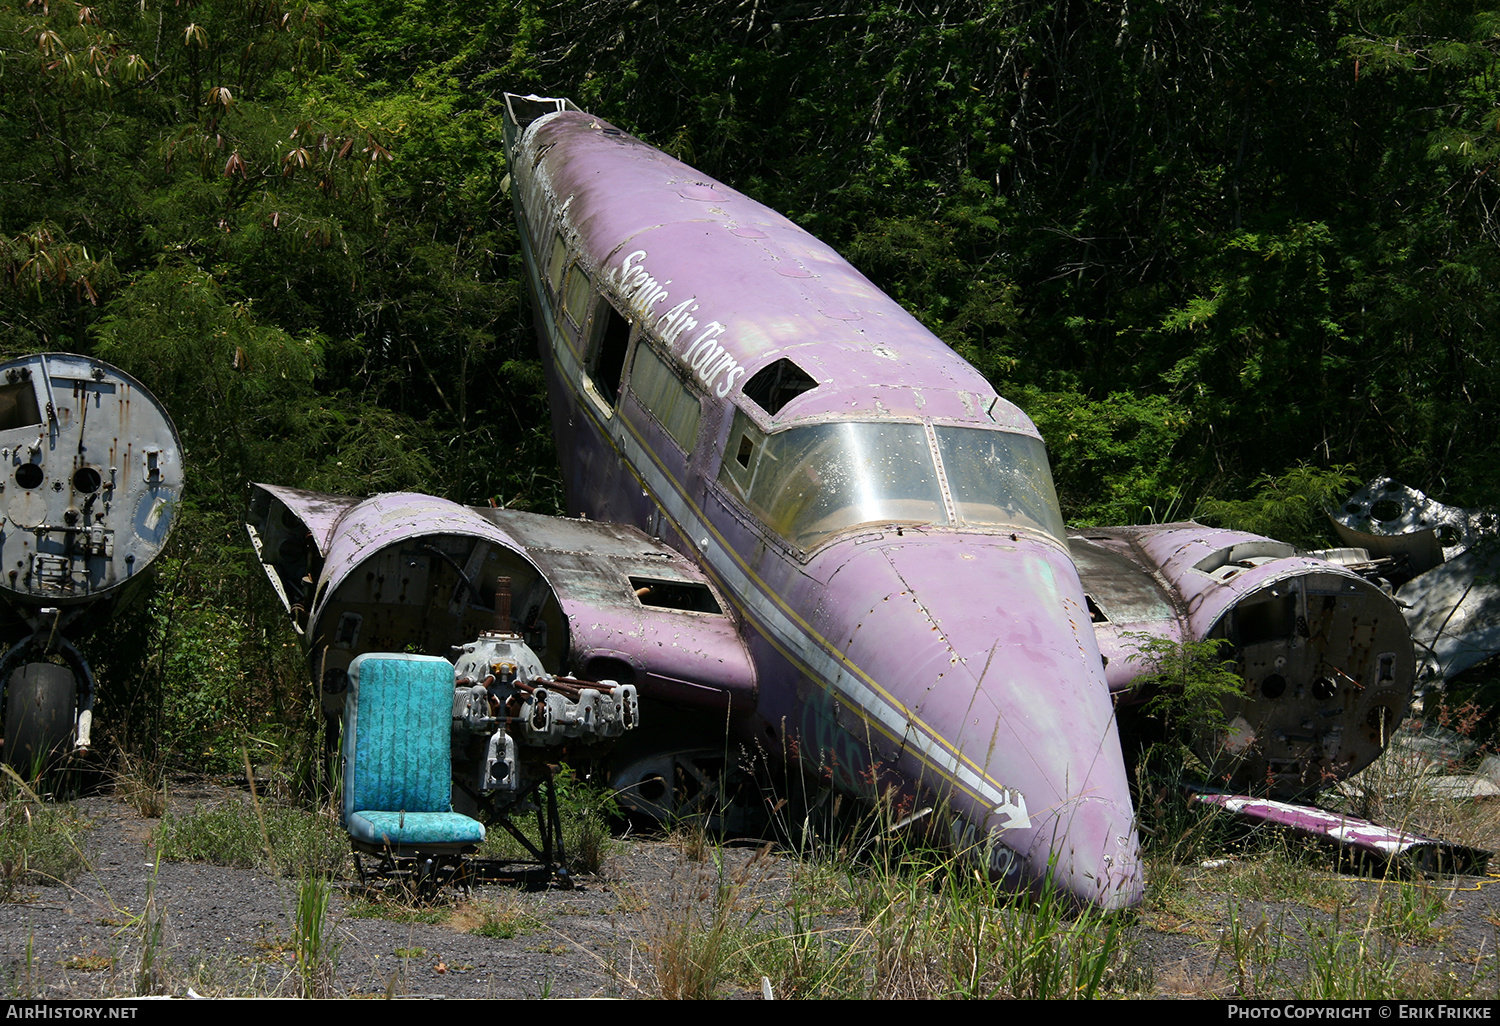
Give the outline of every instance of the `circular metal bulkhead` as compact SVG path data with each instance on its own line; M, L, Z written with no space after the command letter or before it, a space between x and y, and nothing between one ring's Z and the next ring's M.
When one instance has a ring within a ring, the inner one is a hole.
M1354 575L1329 568L1276 579L1245 595L1225 612L1210 631L1210 637L1227 641L1236 669L1245 681L1245 693L1225 703L1222 728L1198 740L1198 752L1223 784L1236 789L1295 796L1319 790L1358 771L1377 758L1409 709L1416 663L1409 630L1400 610L1377 586Z
M0 573L0 587L15 601L28 606L63 606L90 602L128 583L158 556L171 530L183 486L182 448L170 417L158 401L135 378L100 360L69 354L48 353L24 357L0 365Z

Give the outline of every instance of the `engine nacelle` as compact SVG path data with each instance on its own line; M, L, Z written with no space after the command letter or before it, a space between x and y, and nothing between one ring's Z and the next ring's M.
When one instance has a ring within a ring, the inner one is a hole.
M1405 715L1412 695L1415 665L1410 631L1398 607L1379 586L1340 566L1298 553L1293 546L1261 537L1188 523L1126 528L1092 529L1070 539L1091 606L1112 690L1125 691L1151 668L1134 657L1141 634L1178 641L1222 641L1221 649L1245 682L1243 693L1225 704L1223 730L1194 739L1197 752L1227 786L1293 796L1328 786L1365 767L1378 756Z

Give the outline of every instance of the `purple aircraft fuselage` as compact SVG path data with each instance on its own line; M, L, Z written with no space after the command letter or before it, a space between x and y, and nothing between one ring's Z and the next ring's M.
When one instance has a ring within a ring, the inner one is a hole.
M890 800L893 812L1021 890L1051 882L1080 902L1113 909L1140 901L1142 882L1135 825L1111 696L1137 703L1161 688L1182 641L1231 665L1241 682L1188 738L1216 784L1298 798L1345 778L1376 759L1407 710L1416 668L1402 613L1374 579L1271 539L1189 523L1065 531L1036 427L956 354L827 247L774 212L561 100L508 96L505 135L515 205L572 519L457 504L428 495L338 496L256 485L248 527L259 557L303 640L330 719L341 711L351 661L367 652L457 653L455 801L499 815L532 763L569 756L604 766L623 805L663 819L711 811L730 821L762 796L733 788L740 753L808 771L845 794ZM498 675L524 639L532 691L579 692L537 721L507 710L503 732L478 722L470 671L483 650ZM595 693L621 694L619 731L590 725Z
M696 562L730 604L754 666L755 706L727 719L728 741L794 757L847 793L898 793L931 812L948 839L1021 888L1048 878L1081 901L1112 909L1140 901L1142 878L1127 778L1101 658L1037 430L985 378L828 247L775 212L565 102L508 97L507 152L571 512L592 519L635 524Z

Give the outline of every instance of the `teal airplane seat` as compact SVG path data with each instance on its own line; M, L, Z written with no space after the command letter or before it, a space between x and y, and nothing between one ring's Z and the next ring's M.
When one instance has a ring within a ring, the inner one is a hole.
M417 858L421 877L431 877L436 868L476 850L486 835L482 823L451 810L451 722L454 693L454 665L441 658L409 654L365 653L350 663L344 722L343 821L356 851L381 854L383 871L394 867L396 859Z

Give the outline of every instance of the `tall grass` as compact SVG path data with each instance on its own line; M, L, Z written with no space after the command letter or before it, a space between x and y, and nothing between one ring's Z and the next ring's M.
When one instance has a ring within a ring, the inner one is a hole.
M874 976L871 996L883 998L1092 998L1109 988L1130 955L1129 916L1076 908L1047 878L1036 897L1005 892L996 882L945 861L930 874L880 882L889 900L868 926Z
M163 945L165 930L165 911L159 908L156 899L156 877L157 865L153 865L144 904L134 923L137 929L139 950L138 962L134 976L134 995L154 995L162 991L166 966Z
M299 884L294 918L292 944L297 972L303 997L322 998L332 996L339 946L331 932L327 917L331 888L329 879L320 875L311 875L303 878Z
M1090 998L1132 986L1133 929L1131 916L1079 909L1053 885L1045 882L1036 895L1017 895L972 869L961 855L910 854L889 847L852 868L841 845L829 844L816 856L772 858L769 845L734 867L731 852L711 842L700 861L693 861L697 845L683 846L690 868L662 912L654 914L648 945L658 995L668 998L707 999L767 988L778 998Z

